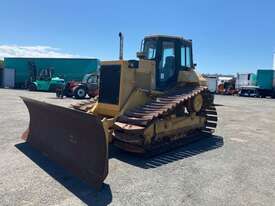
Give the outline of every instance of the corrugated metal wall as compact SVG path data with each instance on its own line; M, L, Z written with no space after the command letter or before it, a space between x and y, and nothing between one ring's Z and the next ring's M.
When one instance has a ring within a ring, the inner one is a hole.
M4 58L4 64L5 68L15 69L15 87L21 87L25 85L25 83L29 78L30 73L29 72L29 62L36 64L37 71L38 75L41 69L52 68L54 71L54 75L61 76L67 81L72 80L76 80L80 81L85 74L89 73L94 72L98 69L99 65L99 59L83 59L79 58L79 59L75 58L69 59L71 58L13 58Z

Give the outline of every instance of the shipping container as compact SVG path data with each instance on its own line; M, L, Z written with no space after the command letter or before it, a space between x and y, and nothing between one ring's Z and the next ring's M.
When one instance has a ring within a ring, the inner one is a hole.
M261 69L257 71L257 87L258 85L260 89L269 89L271 90L275 86L273 82L274 80L273 81L275 74L274 76L275 70L270 70L266 69L266 70Z
M269 96L275 97L275 70L269 69L261 69L257 71L257 85L259 88L259 92L262 97Z
M98 59L86 58L36 58L14 57L8 57L4 59L4 67L7 69L15 69L15 88L26 88L26 83L30 78L30 65L35 65L37 70L37 74L39 74L39 71L43 69L50 68L53 70L53 75L61 77L66 81L72 80L81 81L85 74L97 71L100 63Z
M257 79L255 74L253 73L249 73L239 74L238 72L236 79L236 89L240 90L241 87L252 86L256 86L256 81Z

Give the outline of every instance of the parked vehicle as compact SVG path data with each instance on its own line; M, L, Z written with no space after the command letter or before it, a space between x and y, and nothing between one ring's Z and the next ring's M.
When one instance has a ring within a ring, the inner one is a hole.
M262 97L271 96L269 97L275 98L275 70L269 69L263 70L265 69L261 69L257 71L257 83L259 95Z
M236 79L234 78L230 78L232 79L225 79L221 80L220 84L219 82L217 93L219 94L226 95L233 95L237 94L237 90L235 89L235 85Z
M87 93L90 98L97 96L98 94L98 82L99 78L97 74L95 73L91 73L93 74L86 74L83 78L82 82L72 81L67 82L65 86L64 87L57 90L56 92L56 96L60 98L63 98L64 96L69 97L73 97L77 99L84 99L87 95Z
M29 90L32 91L45 91L56 92L57 89L64 87L65 83L64 79L61 78L56 76L53 77L52 74L53 74L53 70L49 68L41 70L38 76L35 81L32 81L28 86Z
M259 97L258 87L256 86L244 86L240 88L239 92L239 96L250 97Z
M253 73L245 73L241 74L237 73L236 82L235 88L240 91L241 87L252 86L256 86L256 75Z
M163 35L146 36L142 42L141 51L137 53L139 60L123 60L123 37L120 32L120 59L113 61L102 61L100 69L100 85L98 101L83 103L89 108L86 112L73 110L27 98L23 98L29 110L30 116L30 124L28 130L24 133L23 137L28 143L41 152L92 186L99 189L108 173L108 143L123 150L141 155L160 153L196 141L205 136L209 138L216 127L218 119L216 109L213 103L214 97L207 89L206 81L196 70L193 62L192 41L179 37Z

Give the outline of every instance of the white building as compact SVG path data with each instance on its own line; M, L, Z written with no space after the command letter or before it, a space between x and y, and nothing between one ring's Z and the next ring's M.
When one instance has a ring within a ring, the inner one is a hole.
M208 90L213 93L215 93L217 89L217 85L218 77L214 75L212 76L211 77L210 75L206 77L208 84Z

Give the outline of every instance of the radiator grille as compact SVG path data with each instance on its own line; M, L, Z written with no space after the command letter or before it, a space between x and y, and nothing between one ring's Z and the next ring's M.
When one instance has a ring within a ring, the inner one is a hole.
M100 82L99 97L99 101L100 103L119 104L119 100L120 82L120 72L121 70L120 65L102 65L100 71Z

